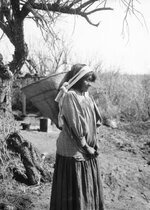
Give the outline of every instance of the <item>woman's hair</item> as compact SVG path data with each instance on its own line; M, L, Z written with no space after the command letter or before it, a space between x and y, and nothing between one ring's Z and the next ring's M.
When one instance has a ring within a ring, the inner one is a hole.
M90 72L85 75L78 81L72 86L73 89L80 90L83 84L83 81L87 79L87 77L90 82L94 82L96 80L96 76L94 72L90 71L92 72ZM85 66L87 65L84 64L77 64L73 65L70 71L66 74L65 81L67 82L73 77Z

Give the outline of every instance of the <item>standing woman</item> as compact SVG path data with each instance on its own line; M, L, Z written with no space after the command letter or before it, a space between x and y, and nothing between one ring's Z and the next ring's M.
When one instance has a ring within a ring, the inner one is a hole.
M66 74L66 81L61 87L56 99L59 105L59 114L58 119L59 125L62 129L57 140L56 163L54 172L51 196L50 210L104 210L102 188L100 174L100 170L98 154L97 126L99 128L101 122L101 118L97 107L93 99L88 95L88 90L92 82L96 81L96 77L93 71L87 66L83 64L77 64L72 66L71 70Z

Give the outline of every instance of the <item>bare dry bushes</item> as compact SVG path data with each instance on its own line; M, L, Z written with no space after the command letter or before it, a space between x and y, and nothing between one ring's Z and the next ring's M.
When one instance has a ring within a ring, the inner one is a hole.
M100 108L102 116L107 119L115 119L118 121L128 122L139 121L145 121L149 120L150 116L150 76L148 75L123 75L118 72L112 71L113 72L103 73L99 72L98 75L98 79L95 89L94 87L91 91L97 103Z

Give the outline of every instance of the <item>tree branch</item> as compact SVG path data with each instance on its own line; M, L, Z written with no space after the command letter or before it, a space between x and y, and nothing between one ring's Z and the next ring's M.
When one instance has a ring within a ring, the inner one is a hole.
M0 41L2 39L5 34L4 31L0 37Z
M0 30L1 28L3 32L9 37L10 32L9 27L10 26L8 26L4 23L0 21Z
M78 8L79 10L83 10L81 9L88 7L90 5L95 4L93 3L97 2L97 0L90 0L86 1L86 2L81 4Z
M25 4L24 4L20 13L20 17L23 21L25 18L26 17L27 17L31 10L30 11L30 7L32 9L31 5L34 4L35 0L27 0L29 1L25 2Z
M83 14L84 15L80 15L85 18L88 23L94 26L98 27L100 23L101 22L96 23L92 23L88 17L87 15Z
M65 14L78 15L84 17L87 21L88 23L94 26L98 26L99 24L100 23L95 24L91 22L88 16L89 15L100 11L109 10L113 10L113 9L108 7L100 8L95 9L90 11L86 13L81 10L85 9L86 10L89 5L89 4L94 3L90 1L92 0L86 2L80 6L76 8L70 8L72 7L76 5L76 4L80 2L81 1L77 0L73 3L72 3L69 5L62 6L57 4L57 3L52 4L48 4L44 5L40 3L41 4L36 3L32 4L32 6L33 8L38 10L42 10L61 13ZM98 0L93 1L95 2Z
M12 9L15 20L17 18L19 18L20 12L20 1L18 0L14 0L16 1L11 1Z
M72 1L69 5L69 8L73 7L74 5L79 3L81 1L79 0L74 0L76 1Z
M103 11L106 10L104 11L109 10L113 10L113 8L107 7L103 8L98 8L94 10L92 10L88 12L86 12L86 15L91 15L89 14L95 13L99 11Z
M0 28L3 29L1 30L5 32L6 28L6 26L1 20L0 22Z

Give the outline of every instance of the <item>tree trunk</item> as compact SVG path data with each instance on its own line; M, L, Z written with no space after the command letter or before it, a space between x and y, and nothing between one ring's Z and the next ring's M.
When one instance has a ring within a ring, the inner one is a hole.
M15 130L15 126L14 121L12 110L12 88L13 80L11 79L4 80L0 79L1 80L0 83L0 134L1 136L6 137L8 134L9 133L14 131Z
M12 92L13 82L19 73L27 57L28 53L28 49L26 44L24 40L23 22L18 19L14 21L15 22L11 25L12 29L13 30L8 30L8 31L7 35L9 39L14 46L15 50L14 52L13 59L7 66L7 67L3 65L2 61L1 63L0 76L0 90L1 94L0 101L0 112L1 116L0 123L2 124L1 129L2 127L2 132L4 135L11 132L11 131L15 129L15 124L10 122L14 121L13 120L12 109ZM14 124L14 129L13 127Z
M7 135L15 130L15 123L12 112L11 100L12 96L11 92L12 88L12 83L13 83L12 79L8 80L4 80L0 79L0 179L5 177L4 176L5 172L5 168L6 162L10 161L9 160L9 156L6 145L5 139Z
M22 22L19 18L12 21L11 20L10 28L8 25L6 32L6 34L10 41L13 45L15 49L12 61L7 65L7 66L3 64L3 57L1 58L0 63L0 136L0 142L2 146L2 148L0 146L0 159L6 159L6 157L2 157L1 154L1 149L5 148L5 144L4 140L6 136L10 133L15 131L16 130L16 126L13 115L12 110L12 93L13 81L15 80L19 73L27 57L28 53L28 49L24 39L23 20ZM7 151L5 151L6 155Z
M12 62L11 62L9 66L11 71L15 75L19 74L20 71L28 55L28 49L27 45L24 40L24 29L23 22L18 19L18 20L15 21L15 24L13 28L13 33L7 34L9 38L13 45L14 45L15 49Z

